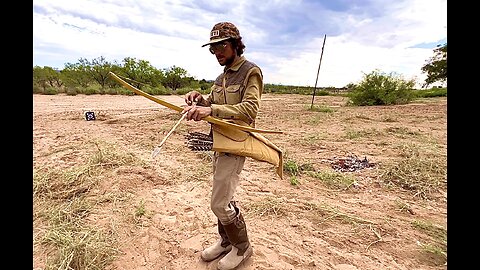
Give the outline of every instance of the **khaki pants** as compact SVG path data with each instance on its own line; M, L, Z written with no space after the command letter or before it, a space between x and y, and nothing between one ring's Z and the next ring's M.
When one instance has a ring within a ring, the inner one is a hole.
M238 187L240 179L240 174L244 167L245 157L232 154L215 152L213 159L213 178L211 202L211 209L223 225L227 225L233 222L237 214L234 208L229 202L233 200L236 189Z

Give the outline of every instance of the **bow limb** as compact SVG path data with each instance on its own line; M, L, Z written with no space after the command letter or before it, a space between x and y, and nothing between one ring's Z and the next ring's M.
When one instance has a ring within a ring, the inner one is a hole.
M176 111L181 112L183 111L183 108L179 106L170 103L155 97L147 93L142 91L131 85L122 79L112 72L110 71L109 73L113 78L119 82L125 87L135 93L145 97L151 100L168 108L172 109Z
M183 108L181 107L163 100L155 97L131 85L112 72L110 70L109 75L111 76L125 87L130 90L137 94L145 97L153 101L166 107L174 110L178 112L182 112ZM213 124L217 124L223 126L239 129L243 131L249 132L266 133L271 133L282 134L282 131L268 130L258 129L248 126L244 126L229 122L225 121L221 119L210 116L208 116L202 119Z

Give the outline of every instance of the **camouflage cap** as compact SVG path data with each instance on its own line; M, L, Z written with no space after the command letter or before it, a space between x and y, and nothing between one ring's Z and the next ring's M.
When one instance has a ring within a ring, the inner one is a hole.
M236 39L241 38L239 31L235 25L229 22L220 22L220 23L215 24L210 33L210 41L202 46L202 47L225 40L232 38Z

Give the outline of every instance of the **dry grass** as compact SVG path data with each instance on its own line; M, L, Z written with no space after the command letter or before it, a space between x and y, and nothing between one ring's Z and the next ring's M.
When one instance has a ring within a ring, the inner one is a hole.
M91 191L95 189L102 175L108 173L113 169L123 165L140 164L138 160L129 153L119 151L114 145L103 142L93 141L96 150L83 165L64 169L56 167L38 168L34 169L33 189L34 224L42 229L34 238L34 247L49 250L46 262L45 269L105 269L115 258L118 253L115 230L111 230L117 225L101 227L94 223L89 223L89 217L96 212L99 205L112 200L112 195L118 198L119 194L107 194L107 196L90 196Z
M428 207L443 206L443 200L436 200L446 189L446 151L437 138L433 139L426 131L403 125L404 117L391 112L345 112L344 108L323 106L309 109L302 104L287 104L288 113L262 118L258 121L269 127L282 122L292 133L285 137L277 136L279 144L284 150L284 180L275 181L268 177L266 166L255 163L246 171L247 185L243 186L243 194L249 198L241 203L246 217L255 219L258 230L269 230L264 220L274 219L288 231L291 220L295 220L295 234L303 228L306 233L300 235L302 239L315 240L322 243L314 248L335 249L334 255L323 253L326 263L351 260L360 263L359 269L367 264L367 260L339 255L343 252L360 257L366 253L373 259L395 257L400 268L412 267L404 262L421 262L417 269L440 269L447 260L446 228L429 219ZM107 269L119 258L122 241L139 241L128 234L132 231L140 235L145 227L169 241L159 242L157 253L167 257L162 263L172 261L182 255L195 253L179 245L194 236L211 234L211 221L205 204L211 173L212 152L190 152L185 149L180 135L190 128L181 125L162 149L161 156L163 162L151 163L148 153L165 135L180 117L178 113L152 114L137 118L112 116L112 111L99 115L98 126L108 126L109 137L120 139L87 141L83 143L67 140L54 144L38 155L39 161L34 165L33 188L34 249L38 251L46 269L68 270ZM371 171L354 173L343 173L330 170L325 160L347 152L346 148L369 152L375 158L385 158ZM429 258L411 258L396 251L409 241ZM299 253L305 251L305 246L285 243L282 247L273 246L271 251L282 255L282 249L298 247ZM153 224L155 213L168 221L169 216L178 218L178 223ZM167 200L174 209L179 204L179 210L161 211ZM167 192L178 190L177 196L188 203L182 204ZM298 269L314 269L308 262L302 265L298 262ZM68 162L58 163L62 157L68 157ZM67 115L68 121L76 121L75 117ZM321 234L320 238L310 237L314 233ZM274 108L262 114L276 113ZM373 203L363 198L379 199ZM436 215L438 223L442 216ZM368 196L374 193L380 197ZM252 266L261 269L263 265Z
M288 203L281 198L273 197L267 197L257 201L247 203L244 207L249 216L253 216L252 215L261 217L268 216L283 216L287 215L289 211L289 207Z
M414 196L419 196L426 199L431 194L438 194L438 192L446 189L447 176L446 157L446 153L442 150L434 145L422 145L406 144L399 146L402 155L398 160L385 164L378 176L379 178L386 182L410 191L414 192Z

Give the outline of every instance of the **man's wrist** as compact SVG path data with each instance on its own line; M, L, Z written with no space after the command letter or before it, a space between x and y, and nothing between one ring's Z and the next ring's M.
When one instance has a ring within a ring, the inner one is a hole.
M218 113L219 111L218 106L220 105L216 104L212 104L209 106L211 109L210 115L215 117L219 117Z

